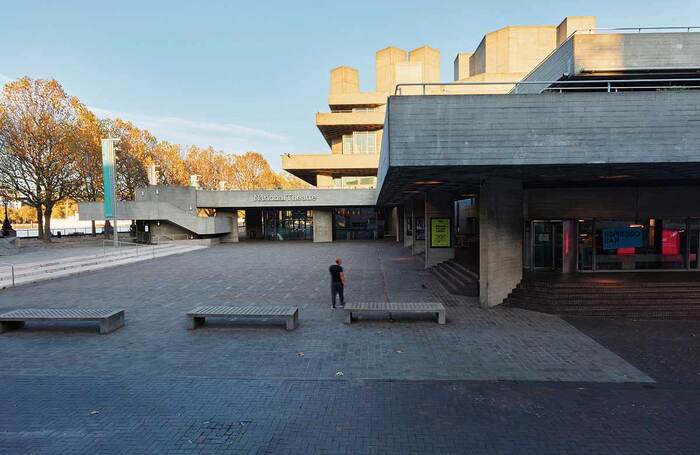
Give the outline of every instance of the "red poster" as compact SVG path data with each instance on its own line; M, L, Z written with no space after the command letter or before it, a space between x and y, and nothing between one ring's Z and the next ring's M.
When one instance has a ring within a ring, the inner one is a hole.
M676 255L680 254L680 231L673 229L663 229L662 234L662 256L672 255Z
M623 256L634 255L635 253L635 247L624 247L622 248L617 248L617 255Z

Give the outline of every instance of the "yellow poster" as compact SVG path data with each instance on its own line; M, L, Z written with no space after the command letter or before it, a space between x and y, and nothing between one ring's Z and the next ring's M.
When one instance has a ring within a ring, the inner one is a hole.
M451 218L431 218L430 223L430 248L448 248L452 247L451 230Z

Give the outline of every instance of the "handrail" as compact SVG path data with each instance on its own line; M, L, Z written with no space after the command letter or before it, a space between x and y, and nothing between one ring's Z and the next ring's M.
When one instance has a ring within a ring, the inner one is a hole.
M696 30L700 31L700 26L664 26L660 27L633 27L611 28L600 28L576 29L570 36L579 33L595 33L599 31L610 32L635 32L640 33L653 30L660 30L682 32L691 32L691 30Z
M136 248L136 256L139 257L139 246L143 250L144 247L147 248L150 246L151 250L151 256L155 259L155 251L156 245L146 245L132 242L122 241L116 241L119 249L119 255L121 256L121 244L128 245L134 245ZM106 256L106 243L114 244L114 240L102 240L103 253L103 257Z
M424 96L426 93L426 87L443 86L486 86L515 85L550 85L554 84L575 86L576 85L607 84L609 87L611 84L624 83L679 82L696 82L700 84L700 78L663 78L661 79L621 79L599 80L564 80L542 81L503 81L481 82L441 82L419 83L401 83L396 85L395 96L402 96L401 92L401 88L408 87L422 87Z

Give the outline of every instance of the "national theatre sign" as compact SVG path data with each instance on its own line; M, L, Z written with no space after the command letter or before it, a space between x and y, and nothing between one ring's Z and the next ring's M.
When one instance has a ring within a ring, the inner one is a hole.
M272 193L268 194L264 193L255 193L253 197L254 202L275 202L298 201L316 201L318 196L311 194L280 193Z

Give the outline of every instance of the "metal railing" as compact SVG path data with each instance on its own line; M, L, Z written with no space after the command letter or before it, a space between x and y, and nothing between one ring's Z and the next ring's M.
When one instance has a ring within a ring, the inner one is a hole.
M578 29L573 32L569 37L576 34L595 34L620 33L652 33L658 31L669 32L684 33L696 31L700 31L700 26L663 26L661 27L633 27L611 28L600 28Z
M51 231L52 235L57 236L59 233L63 236L80 235L89 235L93 233L91 227L76 227L74 228L52 228ZM38 228L21 228L15 230L17 233L17 238L38 238ZM131 232L129 226L118 226L118 231L121 233ZM96 234L104 234L104 228L102 227L96 227Z
M192 240L193 236L190 234L159 234L161 235L152 236L151 239L152 243L156 244L160 244L164 239L167 241L188 240Z
M139 257L141 252L145 251L147 255L150 251L151 258L155 258L156 245L151 245L135 243L132 242L118 241L118 246L114 247L114 240L103 240L102 243L103 254L102 255L103 257L107 255L107 245L117 249L119 253L119 257L123 255L122 245L135 247L135 256Z
M463 94L465 93L448 93L445 89L446 87L473 86L514 86L512 94L517 94L517 87L527 85L540 85L546 87L541 91L546 91L587 90L605 89L608 93L626 89L643 89L647 90L654 89L700 89L700 77L698 78L684 78L634 79L588 80L578 80L528 81L469 82L421 83L406 83L396 84L395 96L430 95ZM657 85L623 86L617 84L664 83L672 83L676 84L682 82L694 83L698 85ZM404 88L407 92L409 87L415 87L419 88L420 93L410 93L402 94ZM429 87L443 87L442 92L430 93ZM556 84L558 87L549 87Z

